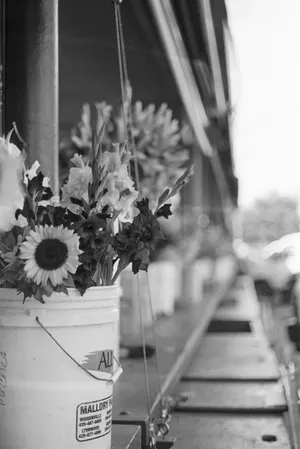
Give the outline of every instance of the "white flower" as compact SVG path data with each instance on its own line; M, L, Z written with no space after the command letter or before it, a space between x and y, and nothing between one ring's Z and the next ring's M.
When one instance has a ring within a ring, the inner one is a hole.
M83 199L88 202L88 187L92 180L92 172L91 168L87 165L83 165L81 168L77 167L72 167L70 170L69 177L66 185L62 187L62 195L61 206L70 208L72 207L71 198L72 197L79 199ZM76 157L76 163L80 160Z
M31 166L31 168L25 171L23 181L26 186L28 186L28 180L31 180L37 176L37 172L40 166L40 164L38 161L34 161L36 162ZM42 185L43 187L48 188L50 187L50 180L48 177L44 176L43 178Z
M15 145L10 143L8 139L0 138L0 231L9 231L15 222L15 213L18 208L22 209L24 203L20 180L21 176L22 161L21 152Z
M86 165L83 160L82 156L77 153L76 153L72 159L71 160L71 161L74 165L75 167L80 168L84 168Z
M19 214L18 219L16 221L15 225L20 227L23 228L27 226L28 226L28 222L26 218L27 217L25 217L21 214Z
M103 195L102 195L97 204L97 211L99 211L100 212L103 207L107 205L111 207L109 208L115 209L115 207L120 197L119 192L117 191L108 191Z
M50 188L50 180L49 178L45 176L43 179L42 184L43 187L46 188Z
M119 146L117 149L118 152L106 152L108 151L103 152L100 158L100 167L104 169L106 171L110 173L117 172L120 170L121 162L121 160L119 152Z
M48 281L51 281L52 286L55 287L62 284L64 279L68 278L69 273L75 274L77 269L80 264L78 257L81 253L79 249L79 237L71 230L62 226L56 227L45 225L47 226L36 226L35 231L31 231L20 247L20 258L26 261L24 269L26 273L26 277L39 285L47 286Z
M110 167L118 167L118 171L109 172L106 179L104 186L107 192L98 200L97 209L100 210L107 204L112 210L119 212L118 219L123 222L132 220L132 205L138 196L138 192L134 188L134 182L130 177L127 170L127 166L123 164L119 165L111 165ZM109 163L109 157L106 162Z
M0 205L0 228L1 232L6 232L10 230L14 226L16 219L15 221L15 216L16 208L13 206L6 206Z
M96 210L100 211L104 206L108 205L112 210L119 212L118 219L122 222L133 221L132 208L134 203L138 197L138 192L133 189L125 195L121 196L119 191L115 190L117 191L106 192L106 194L102 196L98 202Z
M48 200L43 200L39 202L38 203L39 206L47 207L48 205L56 207L59 207L60 205L60 199L57 195L52 197Z
M28 185L28 180L32 180L33 178L37 176L37 170L39 169L40 165L41 164L37 161L35 161L33 165L32 165L30 169L26 170L24 174L24 183L27 187Z
M134 190L131 193L125 197L122 197L119 201L116 207L116 210L120 210L121 211L118 217L119 221L124 222L132 221L134 217L133 212L133 205L136 200L137 200L138 196L138 192Z
M101 193L105 190L105 194L97 197L97 205L96 209L100 211L106 205L110 207L114 212L118 212L118 220L122 222L132 221L133 217L132 215L133 205L138 196L138 192L134 188L134 183L128 172L128 164L131 154L127 151L125 147L121 148L119 144L114 144L114 152L103 152L100 159L100 167L102 175L105 179L101 186Z
M4 153L8 155L13 159L16 159L20 157L21 153L18 147L9 141L9 136L10 138L11 132L8 137L6 139L2 137L0 137L0 154Z
M105 186L108 190L109 191L114 191L116 190L121 193L125 190L129 189L129 190L133 188L134 184L133 180L129 177L127 170L127 168L125 165L121 165L119 171L117 172L113 172L108 174L106 181Z

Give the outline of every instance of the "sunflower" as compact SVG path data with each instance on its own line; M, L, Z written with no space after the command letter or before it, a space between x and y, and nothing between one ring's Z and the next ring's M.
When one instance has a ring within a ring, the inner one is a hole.
M34 231L32 230L20 247L20 258L26 260L25 267L26 277L34 282L38 285L46 286L49 279L54 287L63 284L63 279L67 278L69 273L74 274L80 264L78 257L81 253L79 249L79 238L77 234L62 225L57 227L45 225L46 226L36 226Z

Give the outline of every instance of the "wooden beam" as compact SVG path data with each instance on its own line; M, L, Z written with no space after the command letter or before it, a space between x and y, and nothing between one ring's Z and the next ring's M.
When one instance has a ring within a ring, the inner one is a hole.
M169 62L171 68L184 106L194 132L197 142L204 153L211 156L213 152L211 144L207 136L205 129L208 123L208 119L199 92L193 73L177 21L173 10L172 3L168 0L161 1L159 0L150 0L149 4L153 13Z
M214 20L211 8L210 0L198 0L199 8L201 12L200 16L202 23L206 36L209 57L214 81L216 102L218 111L221 114L225 114L227 111L227 104L225 96L225 92L223 83L222 70L220 63L219 53L218 48L216 36Z
M27 144L29 162L32 163L38 159L47 175L51 178L53 190L57 195L59 178L58 169L58 0L8 0L6 4L5 18L6 24L5 36L4 87L5 91L4 104L4 121L6 133L12 126L12 122L16 123L22 138Z

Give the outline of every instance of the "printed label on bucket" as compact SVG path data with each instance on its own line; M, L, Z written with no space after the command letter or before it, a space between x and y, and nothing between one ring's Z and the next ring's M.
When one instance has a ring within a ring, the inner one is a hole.
M86 441L102 437L111 432L112 424L112 395L104 399L80 404L77 408L76 419L76 438L79 442Z
M83 367L88 370L92 370L104 372L112 374L113 370L114 351L110 349L95 351L84 356L84 360L82 364Z

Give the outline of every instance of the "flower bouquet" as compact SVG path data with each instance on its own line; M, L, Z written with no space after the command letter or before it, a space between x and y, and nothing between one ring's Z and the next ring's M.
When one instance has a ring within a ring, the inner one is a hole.
M157 241L163 238L159 217L167 218L171 215L170 204L166 203L177 194L192 173L191 167L187 168L171 189L166 189L158 199L154 212L150 208L148 198L142 198L138 202L138 193L128 170L132 155L126 143L115 143L107 150L103 151L103 140L107 119L102 108L97 108L98 115L95 131L92 135L91 155L87 161L77 154L72 159L73 166L66 181L60 191L59 197L54 197L48 178L44 176L37 161L30 169L24 168L22 175L23 198L19 202L15 202L14 218L9 229L0 236L0 287L15 288L24 294L24 298L33 297L41 302L55 292L68 293L68 287L75 287L83 295L88 288L99 285L105 286L114 284L121 272L130 264L134 273L147 269ZM14 157L22 157L17 148L8 141L5 145L2 141L2 153L10 154L14 149ZM117 222L121 223L119 231L115 233L115 226Z
M151 104L144 108L140 100L131 106L131 93L130 88L128 92L129 106L126 113L126 120L124 120L124 111L120 108L114 108L104 102L96 103L96 107L107 121L102 141L103 146L110 151L115 142L125 142L129 133L135 147L135 156L137 165L139 181L139 194L141 198L145 197L149 198L150 209L154 210L159 198L167 188L171 188L179 177L183 174L190 159L190 151L185 148L184 142L185 127L181 127L178 121L172 117L172 112L164 103L156 110L155 106ZM83 104L81 120L72 130L70 138L61 143L61 155L70 151L81 151L87 158L91 155L92 137L91 112L88 104ZM176 208L179 200L179 192L170 199ZM131 161L131 171L133 179L137 182L133 161ZM125 123L129 124L127 129Z
M173 190L173 186L180 177L185 180L190 176L192 170L183 168L189 159L189 153L182 144L182 131L177 120L172 118L172 112L164 103L156 112L153 104L143 109L141 102L136 102L133 106L129 100L130 111L127 106L126 119L124 121L124 112L120 107L117 111L111 106L104 103L96 103L96 109L107 122L102 138L102 144L106 151L112 151L115 141L125 142L129 134L135 148L134 154L135 160L131 159L129 167L133 180L139 184L139 200L145 197L149 198L149 208L161 224L161 220L156 213L159 198L164 198L165 191L172 192L172 196L168 198L171 213L177 207L180 199L179 189ZM82 109L81 121L72 129L70 138L61 145L62 154L67 154L71 151L80 151L87 160L93 155L92 146L92 124L91 111L89 105L85 104ZM177 275L177 271L173 260L163 262L158 265L153 263L149 268L149 283L150 289L156 282L158 272L163 280L159 282L160 288L159 292L154 291L151 293L154 309L160 311L163 303L169 303L168 297L173 297L170 285L175 284L168 279ZM123 287L124 297L130 305L138 301L133 299L137 290L136 279L132 277L129 265L123 274L121 281ZM143 303L144 317L144 322L150 324L152 319L149 307L147 281L142 274L140 281L139 296ZM134 322L139 316L139 310L133 310ZM166 283L167 295L162 287L162 281ZM173 306L167 305L168 315ZM96 119L96 128L101 128ZM127 97L131 100L130 90ZM128 130L124 123L129 123ZM152 250L151 256L155 253Z

